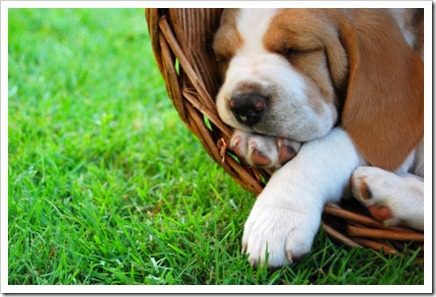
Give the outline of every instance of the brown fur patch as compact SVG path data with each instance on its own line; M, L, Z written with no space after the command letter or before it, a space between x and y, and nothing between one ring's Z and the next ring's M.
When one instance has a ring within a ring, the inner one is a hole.
M351 21L347 17L341 20L341 34L350 59L350 75L347 95L342 116L342 125L349 134L367 161L372 165L391 170L398 168L423 137L424 128L423 119L423 62L405 41L396 23L386 10L369 9L355 9L352 14Z
M278 13L272 20L263 41L266 49L272 52L282 54L287 59L294 69L304 76L309 84L309 103L315 112L319 114L323 112L323 104L322 100L327 103L332 103L336 104L337 97L335 93L335 89L336 85L342 85L346 75L346 70L347 60L329 15L328 10L324 9L285 9Z
M334 94L331 81L327 69L327 64L325 55L323 51L324 46L317 37L314 32L319 30L318 25L319 21L313 22L305 22L308 18L312 18L313 13L312 11L296 9L285 9L277 14L271 21L270 25L263 39L264 47L271 52L282 54L297 71L312 81L320 90L325 99L329 101L333 100Z
M237 50L241 47L243 43L243 39L238 30L237 29L236 19L240 9L225 9L223 13L221 18L221 22L219 30L215 34L213 45L213 49L217 59L219 71L223 78L228 67L228 63L230 59L234 56Z

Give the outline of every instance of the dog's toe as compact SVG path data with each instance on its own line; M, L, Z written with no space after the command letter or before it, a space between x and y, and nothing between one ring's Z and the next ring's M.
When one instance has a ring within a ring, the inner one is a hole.
M272 137L263 135L254 134L237 130L234 133L230 141L230 149L239 157L245 160L250 166L276 170L293 158L297 153L300 147L300 143L281 138Z

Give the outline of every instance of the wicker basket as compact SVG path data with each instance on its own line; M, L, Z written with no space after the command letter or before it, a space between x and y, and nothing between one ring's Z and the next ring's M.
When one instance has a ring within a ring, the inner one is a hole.
M146 9L145 14L154 54L159 68L164 78L169 96L183 121L198 138L208 153L232 178L246 189L256 194L260 193L269 177L271 172L250 167L242 161L238 160L235 154L226 148L233 130L219 119L214 100L219 84L211 47L213 35L218 26L222 9ZM346 202L353 205L337 205L329 204L324 209L322 224L324 231L335 240L352 247L363 246L388 253L398 253L404 246L423 247L424 234L409 229L396 227L388 228L371 218L366 210L355 202Z

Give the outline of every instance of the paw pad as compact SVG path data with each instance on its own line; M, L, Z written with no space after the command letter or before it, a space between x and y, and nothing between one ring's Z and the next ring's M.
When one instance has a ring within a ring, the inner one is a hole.
M391 211L388 207L381 205L375 204L368 207L367 208L371 215L377 220L381 222L384 222L393 218L393 216Z
M261 151L257 149L256 143L253 142L249 144L249 150L251 150L251 162L254 166L259 167L266 167L272 163L272 160L265 154Z
M277 144L279 155L279 161L280 165L283 165L290 160L295 157L300 146L300 144L293 142L292 143L286 139L280 138L277 139Z

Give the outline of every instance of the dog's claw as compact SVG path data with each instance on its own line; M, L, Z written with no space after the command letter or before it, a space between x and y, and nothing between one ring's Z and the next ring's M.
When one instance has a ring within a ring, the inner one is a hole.
M241 253L244 254L246 252L247 248L247 244L245 241L242 245L241 249Z
M289 264L293 263L293 261L292 252L290 250L286 250L286 256L289 263Z

